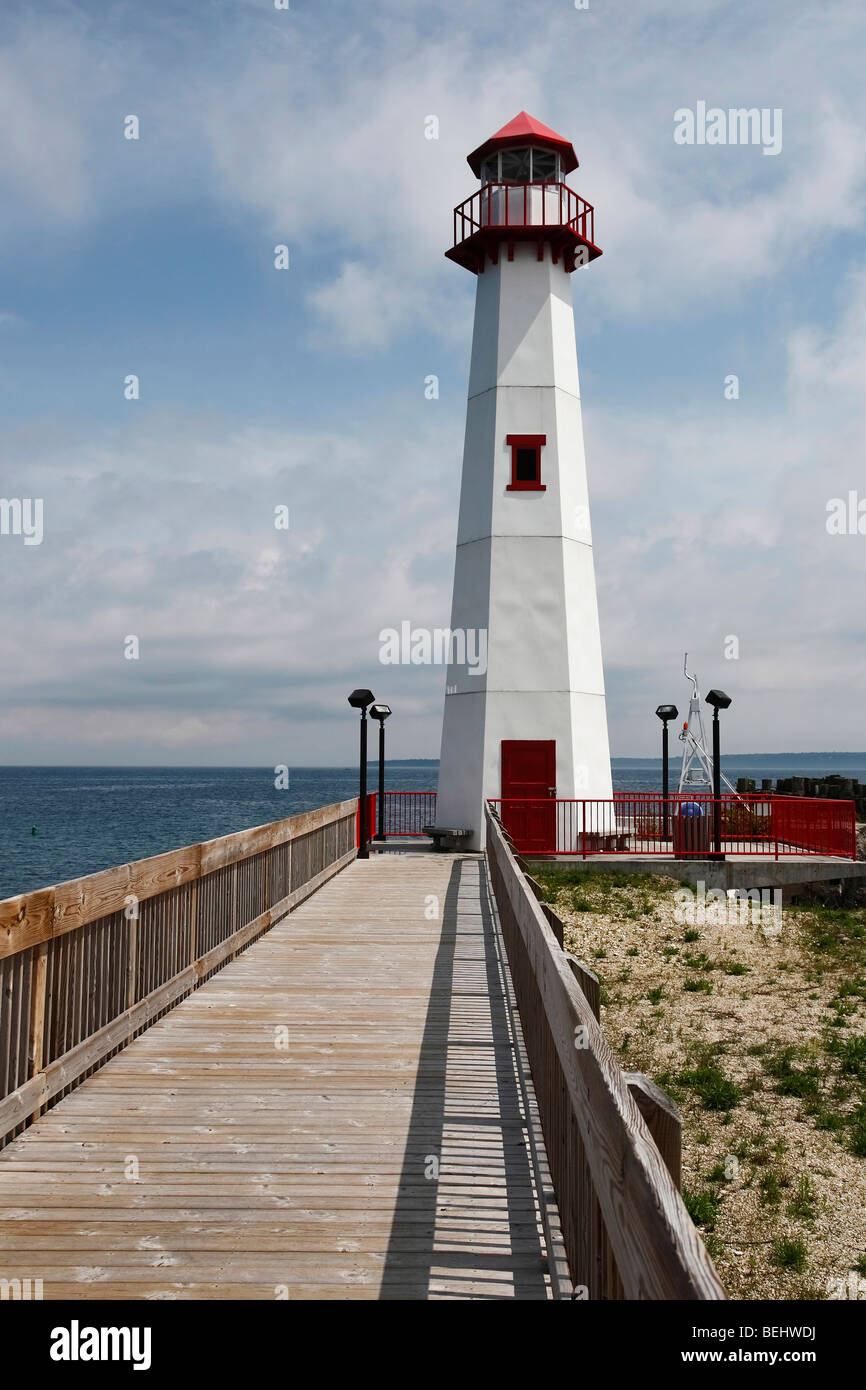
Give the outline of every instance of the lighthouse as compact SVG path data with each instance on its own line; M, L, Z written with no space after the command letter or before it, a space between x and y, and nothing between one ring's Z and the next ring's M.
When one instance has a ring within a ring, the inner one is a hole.
M481 186L454 211L454 244L445 254L477 277L436 818L439 825L472 830L471 849L483 848L485 800L504 797L503 820L517 826L524 849L541 851L570 846L557 843L557 800L612 798L610 760L572 301L572 272L603 254L595 243L593 208L564 182L579 163L570 142L523 111L467 157ZM486 661L466 659L466 651L486 653Z

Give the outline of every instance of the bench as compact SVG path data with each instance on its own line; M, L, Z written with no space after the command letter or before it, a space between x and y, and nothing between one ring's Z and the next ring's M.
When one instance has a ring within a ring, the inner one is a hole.
M436 826L422 826L423 833L433 839L435 851L457 848L455 844L447 842L458 841L471 835L471 830L466 828L460 828Z

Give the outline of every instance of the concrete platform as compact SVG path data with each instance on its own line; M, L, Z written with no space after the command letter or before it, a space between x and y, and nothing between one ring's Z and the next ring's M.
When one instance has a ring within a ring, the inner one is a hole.
M554 859L523 856L528 863L539 867L550 863L575 868L588 868L600 872L636 872L670 877L684 883L702 882L709 888L733 889L790 888L829 883L866 885L866 862L830 857L779 854L779 859L756 855L738 855L724 860L708 859L677 860L669 856L629 854L613 854L601 856L558 856Z

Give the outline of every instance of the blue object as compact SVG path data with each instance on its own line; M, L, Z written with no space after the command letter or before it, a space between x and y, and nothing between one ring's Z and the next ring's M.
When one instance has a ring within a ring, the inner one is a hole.
M681 803L679 810L680 816L695 817L702 817L704 814L704 810L700 803L693 801Z

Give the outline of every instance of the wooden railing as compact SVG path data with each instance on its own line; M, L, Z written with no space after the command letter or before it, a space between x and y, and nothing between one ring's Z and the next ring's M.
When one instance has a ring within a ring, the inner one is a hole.
M24 1128L48 1103L57 1100L356 856L356 798L19 896L0 901L0 1145Z
M676 1111L666 1097L642 1077L622 1071L603 1037L592 1001L592 977L581 962L569 961L519 865L496 813L487 807L487 856L535 1091L574 1294L591 1299L724 1299L725 1293L679 1193L679 1138Z

